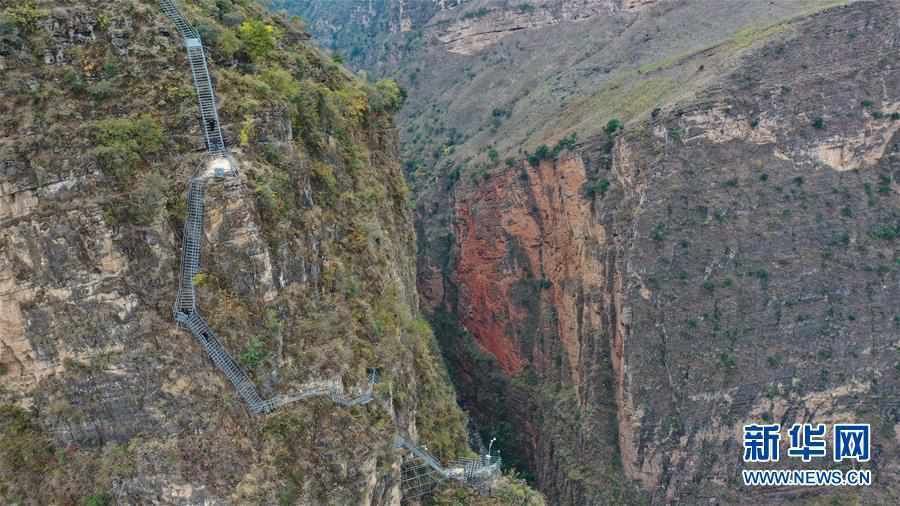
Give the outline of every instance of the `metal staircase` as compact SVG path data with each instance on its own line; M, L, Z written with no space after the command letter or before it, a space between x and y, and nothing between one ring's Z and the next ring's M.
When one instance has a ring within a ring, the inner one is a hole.
M432 493L436 487L446 480L453 480L468 485L485 492L489 483L500 474L502 461L499 457L494 458L489 455L483 455L478 458L454 460L444 465L424 447L416 445L410 441L400 436L395 436L394 447L407 452L401 469L402 473L401 484L404 499L409 500Z
M169 0L160 0L159 2L161 9L166 16L172 20L183 39L200 39L198 32L189 24L173 1Z
M188 213L184 227L182 245L181 274L180 284L175 309L176 313L193 314L196 310L196 305L194 285L195 277L199 271L201 241L203 232L205 182L201 179L195 178L191 180L188 195Z
M181 13L172 0L160 0L160 7L167 17L172 20L183 39L187 52L193 80L198 99L201 116L201 125L206 143L208 152L213 155L224 155L226 151L217 111L214 91L205 53L200 35Z
M180 279L174 310L174 317L179 326L189 331L203 348L213 363L228 378L252 414L264 414L290 403L316 396L327 396L334 402L343 406L355 406L367 403L374 399L373 388L376 378L373 372L366 389L360 396L347 396L341 386L336 384L328 386L317 385L301 389L291 395L282 395L266 400L261 397L250 377L224 348L221 341L200 314L197 306L195 285L196 277L200 270L200 260L204 229L204 207L207 178L212 177L206 172L190 179L188 194L187 216L184 224ZM174 23L184 40L193 79L198 98L203 130L208 153L213 160L227 156L216 108L216 100L201 39L197 31L191 26L171 0L160 0L161 9Z
M335 403L345 406L355 406L367 403L374 399L373 389L376 378L374 371L370 377L367 388L360 396L348 397L340 386L315 386L301 389L290 395L277 396L268 400L262 399L250 377L223 347L220 340L199 313L196 303L196 290L194 282L200 269L200 255L204 226L204 202L206 181L201 177L195 177L191 179L188 195L188 214L184 223L181 271L181 279L174 309L174 317L179 326L189 331L202 346L213 363L227 377L253 414L264 414L290 403L316 396L329 396Z
M226 151L220 126L215 97L210 76L207 65L205 51L199 38L185 39L185 44L187 51L193 79L198 98L201 115L201 124L206 142L208 152L213 155L224 155Z
M221 341L201 315L197 307L195 283L200 269L201 249L204 232L205 191L208 178L225 177L225 173L216 169L212 174L207 170L190 179L188 192L187 213L183 230L180 281L173 312L176 323L191 333L217 368L227 377L251 413L258 415L269 413L285 405L313 397L326 396L334 403L347 407L362 405L374 400L374 385L378 380L378 372L373 370L368 379L366 389L356 396L347 396L341 383L315 384L286 395L279 395L269 399L262 398L253 382L237 361L226 351ZM406 497L413 498L429 493L435 485L446 480L457 480L477 487L500 472L500 459L492 460L490 456L473 459L456 460L445 466L425 448L417 446L398 435L394 443L395 448L405 450L403 491ZM219 123L215 95L199 33L186 20L172 0L159 0L161 10L173 21L184 41L198 98L203 130L208 152L212 160L221 161L228 156ZM226 176L234 176L235 172L231 169Z
M262 399L253 383L235 360L225 351L218 338L206 322L197 312L188 316L183 313L176 313L176 319L182 327L188 329L202 346L214 364L224 373L253 414L261 414L269 412L273 409L273 402Z

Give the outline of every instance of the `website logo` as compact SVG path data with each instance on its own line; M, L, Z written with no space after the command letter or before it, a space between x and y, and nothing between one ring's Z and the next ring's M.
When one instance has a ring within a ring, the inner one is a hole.
M787 431L788 440L787 457L807 463L819 460L827 462L830 441L833 462L854 461L858 463L868 462L871 458L871 430L869 424L834 424L829 438L827 424L798 423L791 426ZM864 469L746 469L741 471L745 486L867 486L872 484L871 470ZM748 463L766 463L779 462L782 437L780 424L749 424L743 426L743 462Z

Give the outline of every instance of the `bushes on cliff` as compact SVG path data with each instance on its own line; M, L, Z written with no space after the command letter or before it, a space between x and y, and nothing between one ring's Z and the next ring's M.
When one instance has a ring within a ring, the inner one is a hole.
M160 152L165 139L160 122L148 114L144 114L136 117L126 118L113 118L99 121L93 124L91 131L91 136L96 145L94 153L102 170L122 182L132 175L139 163L151 155Z
M46 468L53 456L53 449L45 435L41 432L40 428L25 411L18 407L4 404L0 409L0 467L4 478L0 487L10 487L17 478L28 478L37 479ZM5 496L9 489L0 489L0 493Z
M281 35L280 30L274 26L263 22L257 19L243 21L238 30L238 37L242 42L245 50L254 62L261 62L267 59L276 48Z
M466 423L465 416L456 403L456 396L445 369L441 366L442 359L429 323L419 319L406 324L406 333L415 337L413 343L414 365L419 381L417 396L419 409L417 410L416 423L422 441L427 441L430 451L445 459L462 457L470 453L465 431Z
M604 129L604 130L609 137L613 135L624 127L623 123L618 119L611 119L607 124Z
M146 225L152 224L160 211L168 206L169 198L170 180L166 178L157 171L151 171L135 179L134 184L128 186L131 191L118 198L112 199L105 204L104 211L104 217L107 223L111 225L125 224Z
M406 92L393 79L384 79L377 82L371 90L369 94L369 100L372 110L378 112L397 112L403 104L406 98Z
M215 54L227 60L232 59L237 52L241 49L241 43L234 31L226 28L222 29L212 23L204 22L198 22L195 26L200 34L205 46L212 49Z
M0 497L9 499L14 503L24 499L23 494L29 494L40 486L41 479L53 457L53 450L49 440L29 414L16 406L4 405L0 407L0 477Z
M300 84L290 72L280 67L273 66L268 68L261 73L260 79L268 85L271 90L279 98L286 101L295 98L300 92Z
M565 150L571 150L575 148L577 141L577 133L574 132L559 140L553 148L551 148L545 144L540 145L533 154L526 154L530 165L537 167L541 161L555 159Z
M592 179L585 183L584 188L584 193L587 198L592 199L598 195L602 198L610 187L610 181L607 179Z
M430 504L437 506L454 506L458 505L475 506L545 506L545 500L542 495L529 487L525 481L513 474L503 476L492 485L489 496L483 496L473 490L454 483L445 483L433 497Z
M37 27L38 22L49 15L49 11L35 6L34 2L23 2L19 5L9 7L0 12L0 22L9 22L16 25L22 32L26 33L34 31Z

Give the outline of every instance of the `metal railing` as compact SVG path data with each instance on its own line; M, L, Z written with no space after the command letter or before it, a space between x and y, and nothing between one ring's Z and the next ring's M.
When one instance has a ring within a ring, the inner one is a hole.
M252 414L269 413L285 405L313 397L326 396L339 405L349 407L365 404L374 400L374 385L378 380L378 371L373 369L369 376L366 389L356 396L348 396L339 382L313 385L286 395L278 395L270 399L264 399L249 376L235 359L226 351L219 338L201 315L197 307L195 282L200 269L201 249L204 231L204 207L207 172L190 179L187 202L187 216L184 223L179 287L173 311L175 320L180 327L188 330L202 347L213 363L229 380ZM396 448L405 450L403 488L405 497L414 498L430 492L434 485L446 480L455 480L477 486L500 473L500 459L492 460L489 455L474 459L455 460L445 466L424 447L417 446L405 438L397 436L394 443ZM215 102L215 95L200 35L186 19L172 0L160 0L161 10L173 21L184 41L198 98L204 135L209 155L216 158L227 157Z
M218 115L214 90L207 63L206 55L200 35L186 19L172 0L160 0L160 5L163 12L173 21L184 40L200 110L202 128L208 152L214 155L224 155L226 151Z
M262 398L253 382L237 361L226 351L219 338L201 315L197 307L195 283L200 269L201 249L204 230L204 211L205 191L208 174L191 178L188 191L187 214L183 230L180 281L174 309L174 317L179 326L189 331L202 347L213 363L229 380L250 411L255 414L268 413L282 406L315 396L327 396L334 402L343 406L355 406L367 403L374 399L373 388L376 378L374 372L370 378L366 389L359 396L347 396L339 383L323 386L319 384L301 389L289 395L280 395L267 400ZM215 103L215 96L200 35L184 17L172 0L160 0L161 9L174 23L184 40L195 88L197 93L207 151L211 157L226 157L227 150L224 144Z
M395 436L394 447L408 452L403 464L401 485L404 497L410 499L429 494L443 481L452 480L479 488L500 474L502 462L500 458L489 455L483 455L477 458L470 458L453 460L444 465L423 446L418 446L402 436Z

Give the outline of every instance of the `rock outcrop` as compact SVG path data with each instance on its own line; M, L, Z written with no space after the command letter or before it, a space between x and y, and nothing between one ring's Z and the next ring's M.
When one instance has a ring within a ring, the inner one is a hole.
M189 334L176 330L171 313L176 292L187 179L204 161L196 101L181 38L153 1L24 2L0 6L0 245L0 502L7 504L400 504L400 457L391 444L397 432L433 441L431 451L446 459L467 452L465 420L434 349L429 327L418 315L415 287L414 233L392 119L399 97L363 82L307 44L302 28L249 2L188 5L186 11L208 42L223 126L240 168L240 177L209 188L201 274L193 279L206 314L228 348L268 397L317 380L352 388L366 385L367 368L376 368L382 380L376 402L346 410L324 399L301 402L264 417L253 417Z
M439 334L464 398L480 423L516 441L513 451L548 496L557 504L631 504L646 496L652 503L792 504L804 497L859 497L863 503L889 503L900 485L896 480L900 414L897 363L900 288L896 266L900 224L897 153L899 115L894 113L900 85L884 55L896 46L897 27L888 23L897 6L886 2L836 9L799 22L790 36L779 38L747 54L738 67L695 98L666 107L612 135L589 137L551 161L537 157L469 179L450 177L450 197L428 193L419 206L421 236L431 243L430 256L420 259L420 291L441 326ZM877 485L862 491L779 489L762 495L740 484L742 425L754 421L776 421L785 426L811 420L821 423L856 421L872 424L880 457L871 463ZM636 490L618 485L624 478L638 485ZM453 212L445 219L438 210L446 205Z
M898 493L898 288L898 81L892 56L897 50L896 2L813 2L609 1L511 3L475 0L450 8L427 0L403 3L403 12L427 13L386 31L370 23L372 44L338 36L319 38L361 69L397 77L411 96L400 117L404 168L417 196L418 288L464 402L484 432L498 436L505 458L524 470L555 504L696 504L895 503ZM740 426L752 421L870 422L880 457L870 463L876 486L863 489L745 489L740 483ZM327 34L352 33L355 25L306 10L314 26L329 18ZM381 11L396 20L396 3L385 3Z

